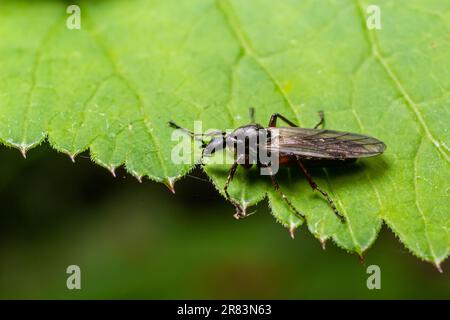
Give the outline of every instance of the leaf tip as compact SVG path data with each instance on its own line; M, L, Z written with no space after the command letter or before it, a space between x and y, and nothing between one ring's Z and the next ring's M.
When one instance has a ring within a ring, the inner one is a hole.
M441 263L436 262L434 263L433 263L435 267L438 271L438 272L442 274L443 272L443 270L440 264Z
M173 178L166 178L163 182L170 191L171 192L174 194L175 194L175 190L174 185L175 179Z
M363 254L362 253L358 253L360 263L363 265L365 265L365 258Z
M326 250L326 246L327 240L326 238L321 238L319 241L323 250Z
M139 172L133 171L131 171L132 176L136 178L140 184L141 182L142 184L143 175L138 173Z
M27 157L27 148L23 147L20 147L19 149L24 159L28 158Z
M109 166L108 169L114 178L116 178L116 171L115 173L116 168L113 166Z
M295 239L295 235L296 227L295 225L291 225L289 228L289 233L291 238L294 239Z

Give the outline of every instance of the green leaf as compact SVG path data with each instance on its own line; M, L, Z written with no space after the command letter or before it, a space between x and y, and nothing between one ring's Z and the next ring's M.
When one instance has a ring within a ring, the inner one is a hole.
M384 141L388 148L382 157L358 161L356 165L312 171L318 183L329 192L347 219L347 224L340 224L324 199L314 193L296 168L280 171L281 189L307 218L309 231L323 242L331 238L342 248L362 255L373 243L384 220L413 254L438 266L448 256L450 244L449 183L449 134L448 130L450 73L450 3L438 0L378 1L381 11L382 30L369 30L366 26L368 4L362 1L289 1L249 0L81 1L81 30L66 29L66 4L62 1L21 1L3 0L0 5L0 138L3 143L20 149L23 153L47 139L54 148L73 157L89 148L93 161L113 171L122 164L132 174L140 179L145 176L170 186L193 167L171 162L172 140L167 121L172 120L192 129L194 120L203 120L203 128L231 129L249 122L247 108L254 105L258 122L265 126L272 113L279 112L304 127L312 127L318 120L317 111L325 110L327 128L369 134ZM247 207L267 197L276 220L294 230L302 223L289 209L272 187L268 178L240 168L230 188L230 195ZM206 169L217 189L222 190L226 179L228 166L210 165Z

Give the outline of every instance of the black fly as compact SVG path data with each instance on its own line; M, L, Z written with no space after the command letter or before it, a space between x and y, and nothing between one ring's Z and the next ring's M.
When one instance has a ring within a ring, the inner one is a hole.
M255 123L253 107L249 109L252 123L238 128L229 134L219 131L207 135L201 134L197 135L192 132L169 121L170 126L184 131L194 138L203 142L203 155L208 156L216 151L221 150L228 146L234 154L236 160L229 171L228 177L224 188L224 192L227 198L236 208L235 218L239 219L246 216L245 210L238 202L231 198L228 192L228 187L234 176L239 164L249 169L254 163L259 167L268 167L267 163L262 162L258 155L255 162L248 160L253 149L248 146L248 140L255 137L259 148L266 150L269 154L277 152L279 165L297 165L300 169L313 189L319 191L326 199L336 215L344 222L344 217L337 209L333 201L326 191L317 185L305 167L305 163L323 165L338 161L353 162L359 158L376 156L384 152L386 145L381 141L369 136L354 133L317 129L324 121L324 113L319 111L320 121L313 129L299 127L294 123L278 113L272 114L267 128ZM281 190L276 177L276 173L270 173L270 178L275 189L291 209L298 215L305 218L303 214L296 209ZM290 127L276 127L278 118L284 121ZM213 137L207 144L202 139L206 136ZM271 138L276 133L278 143L274 144ZM268 138L262 142L259 138L261 133ZM245 144L245 148L238 152L240 144Z

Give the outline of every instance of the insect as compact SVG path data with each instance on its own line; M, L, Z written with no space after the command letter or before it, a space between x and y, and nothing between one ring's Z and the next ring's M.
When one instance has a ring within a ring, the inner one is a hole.
M271 117L267 128L257 124L254 119L254 109L250 108L251 123L240 127L229 133L218 131L207 134L195 134L187 129L181 127L170 121L169 125L174 128L183 130L193 138L202 141L203 146L203 156L209 156L215 152L231 146L235 161L231 167L224 188L225 197L236 207L235 218L239 219L246 216L244 208L228 194L228 188L234 176L239 165L249 168L255 165L259 167L268 167L267 163L261 161L259 156L253 162L249 160L251 153L259 153L248 146L248 140L255 137L259 148L270 153L276 152L278 156L278 162L280 166L298 166L311 187L323 195L336 215L343 223L346 219L338 210L331 197L313 180L304 163L322 165L338 162L353 162L360 158L376 156L384 152L386 145L381 141L372 137L360 134L321 129L317 129L324 123L324 112L319 112L320 120L314 128L300 128L296 124L280 114L274 113ZM274 188L295 214L305 219L304 214L297 210L288 198L281 190L275 174L271 172L269 175ZM277 119L284 121L289 127L277 127ZM277 143L273 144L272 137L276 132L277 138ZM207 144L203 139L208 136L212 139ZM265 140L257 139L262 136L267 137ZM245 144L244 148L237 147Z

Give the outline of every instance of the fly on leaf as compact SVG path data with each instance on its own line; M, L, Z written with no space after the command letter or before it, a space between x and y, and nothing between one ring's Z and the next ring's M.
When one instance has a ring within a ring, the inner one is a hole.
M240 127L229 133L218 131L207 134L196 134L171 122L168 123L172 128L180 129L189 134L193 139L200 140L203 145L203 156L208 156L227 147L234 155L235 161L230 169L224 189L225 196L236 208L235 218L239 219L246 216L245 209L229 195L228 188L239 165L249 168L255 165L261 168L267 168L274 188L294 213L304 219L304 214L297 210L285 194L281 191L276 176L276 172L271 171L271 162L262 161L262 152L271 155L276 154L279 166L298 166L312 188L323 195L336 215L343 223L346 219L339 211L328 193L318 186L306 168L305 163L311 164L324 165L336 162L353 162L360 158L376 156L384 152L386 146L382 141L369 136L353 133L330 130L318 129L324 122L324 113L319 111L320 121L314 128L301 128L285 117L277 113L271 116L268 127L264 127L254 121L254 110L250 107L250 115L252 123ZM277 127L277 118L287 123L288 127ZM249 141L253 141L257 144L252 146ZM205 142L204 138L210 138L209 142Z

